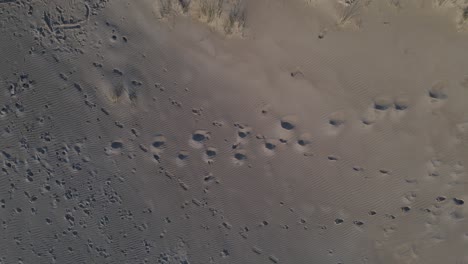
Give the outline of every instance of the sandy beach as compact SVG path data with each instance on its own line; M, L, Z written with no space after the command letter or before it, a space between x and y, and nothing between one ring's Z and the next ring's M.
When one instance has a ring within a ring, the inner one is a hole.
M173 0L0 0L0 136L0 224L0 263L163 263L168 264L247 263L331 263L426 263L468 263L468 173L468 2L459 0Z

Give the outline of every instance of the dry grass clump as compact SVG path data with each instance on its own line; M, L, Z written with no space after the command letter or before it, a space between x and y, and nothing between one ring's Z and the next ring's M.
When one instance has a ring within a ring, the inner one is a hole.
M457 16L455 17L454 18L458 28L458 30L462 31L466 31L468 28L468 1L462 0L435 0L434 8L438 9L447 10L454 10L457 12Z
M229 11L228 18L226 21L224 29L227 34L232 34L234 29L242 29L245 27L246 15L246 9L242 1L237 1L231 8Z
M213 22L214 19L217 18L221 17L223 10L224 2L226 1L222 0L199 0L200 12L199 17L204 19L209 23Z
M242 36L246 23L246 9L245 0L154 0L157 1L157 8L161 19L168 18L177 15L188 15L200 21L209 25L213 29L229 36L234 35Z
M173 10L172 4L172 0L157 0L159 1L159 5L158 6L159 12L161 17L166 17L172 14Z
M341 10L340 15L338 21L338 25L342 26L348 24L355 16L359 14L360 11L363 6L363 1L359 0L345 0L343 3L343 7Z

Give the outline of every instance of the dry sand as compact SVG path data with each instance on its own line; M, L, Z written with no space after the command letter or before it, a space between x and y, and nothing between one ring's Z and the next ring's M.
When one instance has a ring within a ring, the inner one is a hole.
M464 1L445 0L254 0L250 1L214 0L0 0L0 97L1 171L0 182L0 263L338 263L468 263L468 196L467 181L468 143L468 10Z

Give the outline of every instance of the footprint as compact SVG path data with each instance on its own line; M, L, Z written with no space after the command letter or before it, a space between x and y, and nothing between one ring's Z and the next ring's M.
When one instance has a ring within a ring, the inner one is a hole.
M384 176L390 175L391 173L391 171L387 169L383 168L384 169L379 169L379 173Z
M375 112L370 109L362 116L361 120L362 124L366 125L364 126L369 126L375 123L377 119L377 116Z
M374 99L374 100L371 107L368 108L361 118L361 122L366 126L369 126L384 118L389 114L387 110L388 110L393 106L395 102L394 101L391 97L387 96L379 96L375 98Z
M406 205L412 204L417 201L418 195L416 191L408 191L403 195L402 199L401 199L403 203L408 204Z
M281 118L280 123L281 127L286 130L292 130L297 126L298 118L297 116L293 115L288 115Z
M216 181L216 177L214 177L212 173L208 173L206 174L205 174L203 178L203 182L206 184L212 183L212 182Z
M153 154L153 158L155 162L156 161L158 163L162 162L161 161L161 156L158 154Z
M403 96L399 96L397 97L396 97L394 102L394 106L396 110L401 111L406 110L409 106L409 99L407 97Z
M215 157L217 154L217 149L213 147L208 147L205 152L205 154L209 159L210 157L210 159Z
M151 145L153 149L161 149L165 148L166 144L166 140L165 136L162 135L158 135L153 138L153 141Z
M448 97L447 92L447 85L446 83L442 81L438 81L428 90L428 94L430 98L437 100L442 100L447 98Z
M364 222L358 220L354 220L356 221L353 221L353 224L359 227L362 227L364 224Z
M298 137L297 144L303 147L307 146L307 145L311 144L312 140L312 136L311 134L306 132L307 133L303 133Z
M132 135L136 136L134 137L139 137L139 133L140 134L137 129L133 128L131 130Z
M218 152L216 148L212 147L207 147L205 151L203 156L203 160L209 164L212 164L214 162L214 158L217 156L217 152Z
M453 198L453 202L457 205L464 205L464 200L456 198Z
M436 177L440 176L440 171L442 164L442 163L439 159L434 157L429 161L426 164L427 171L427 175L431 177Z
M106 155L117 154L121 153L123 149L124 146L122 141L118 140L115 140L110 143L110 148L106 147L105 150Z
M263 253L262 249L261 249L258 247L257 246L253 246L252 249L252 250L255 254L260 255Z
M337 127L343 125L345 122L346 121L345 114L343 111L339 111L332 113L329 117L329 124L335 127Z
M177 158L180 160L184 160L188 159L189 155L189 152L185 150L181 150L177 155Z
M209 140L210 133L206 130L196 130L192 135L192 140L196 142L202 142L207 140L208 138Z
M235 124L235 126L239 128L238 129L237 135L241 138L245 138L251 134L252 129L248 126L240 124Z
M275 256L274 255L270 255L269 257L268 255L268 260L269 258L270 262L275 263L279 263L279 259Z
M250 131L243 130L239 130L241 131L238 131L238 136L241 138L246 138L250 133Z
M340 218L336 218L334 221L336 225L342 224L344 221L344 220Z
M273 139L265 139L263 146L263 152L268 156L272 156L277 148L277 140Z
M364 168L360 166L356 165L354 167L353 165L353 170L357 172L363 172L364 170Z
M409 213L411 209L409 206L404 206L402 207L401 208L402 212L407 213Z
M123 143L120 141L113 141L111 144L111 148L115 150L119 150L123 148Z
M392 105L392 101L390 97L382 95L375 98L374 99L374 109L382 111L388 110Z
M234 158L238 160L246 160L247 158L245 150L239 150L234 154Z
M200 129L199 130L195 130L192 134L189 144L194 148L195 148L199 149L203 147L203 143L210 138L210 132L206 130Z
M292 70L294 71L290 72L290 76L293 78L302 79L304 78L304 74L303 73L300 69L295 69L297 70Z
M234 158L235 163L240 164L242 164L247 158L246 151L242 149L238 150L234 153L233 159Z
M399 95L394 98L393 106L395 110L390 113L390 117L393 122L399 122L406 114L407 110L410 106L410 102L409 98L405 95Z
M177 155L176 164L181 167L185 165L186 165L186 161L189 157L189 152L185 150L180 150Z

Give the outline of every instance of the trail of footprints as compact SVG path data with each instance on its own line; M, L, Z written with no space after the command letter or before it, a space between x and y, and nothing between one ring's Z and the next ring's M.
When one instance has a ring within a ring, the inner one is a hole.
M410 106L410 101L408 97L404 95L398 95L394 97L386 95L381 95L375 97L372 103L372 107L369 108L367 112L362 115L361 121L365 126L370 126L385 117L385 113L393 109L398 112L403 113L407 111ZM445 102L447 100L448 96L447 92L448 88L446 83L442 81L438 81L433 84L427 91L426 98L428 98L431 104L435 106ZM338 112L333 114L330 119L330 124L337 126L343 124L345 120L342 112Z
M253 232L265 229L295 230L315 230L323 234L332 229L350 225L359 230L365 229L372 218L380 217L388 222L381 228L385 236L392 236L398 227L391 222L412 213L424 213L435 224L442 218L443 210L449 212L450 219L457 221L466 219L464 211L459 209L466 207L464 197L453 196L450 192L436 194L430 207L421 208L416 202L419 194L415 192L406 193L402 205L389 213L373 209L361 217L335 216L327 224L310 219L283 201L278 206L296 219L296 223L281 223L266 219L254 225L235 226L226 219L222 209L213 207L207 197L186 199L180 206L183 211L169 216L132 200L133 194L127 193L129 177L138 173L138 167L132 168L129 176L127 171L112 171L109 167L96 163L91 150L97 142L101 142L101 135L76 136L72 139L60 133L59 124L51 111L56 107L47 98L39 109L33 109L22 99L29 95L35 95L40 85L27 73L17 73L5 87L7 98L0 108L1 135L5 143L0 152L1 165L0 212L2 248L14 251L0 253L0 263L78 263L83 255L91 257L80 262L125 263L130 259L136 263L190 263L187 252L191 245L176 231L194 216L190 210L202 207L219 225L202 224L200 228L207 232L218 229L230 235L238 236L249 243ZM178 142L171 142L165 134L155 134L151 140L142 142L139 130L135 127L129 129L119 121L111 121L115 127L130 132L131 140L123 135L107 142L103 149L99 148L110 160L128 159L135 160L141 153L153 162L159 176L166 178L188 196L194 196L193 188L177 172L177 167L183 167L193 160L200 160L211 166L219 163L245 167L255 156L250 145L256 145L267 158L272 157L289 147L299 149L305 157L314 157L312 145L314 138L311 132L298 132L301 120L295 115L285 115L274 124L292 137L266 138L250 126L240 123L233 124L235 136L223 146L210 144L217 135L211 129L199 128L186 135L185 145ZM371 127L391 111L405 112L413 109L406 96L376 96L361 120L348 120L345 112L340 111L329 114L328 123L332 129L338 129L354 122L360 122L366 127ZM90 125L111 120L111 111L104 106L98 106L97 101L84 85L73 81L73 72L61 72L59 78L77 92L86 109L95 110L102 114L86 120ZM38 47L42 46L56 48L57 44L47 39L61 40L71 28L59 23L59 17L47 12L44 16L45 24L36 28ZM115 100L125 96L134 103L139 100L144 83L135 78L126 78L122 70L112 68L112 76L116 83L126 81L125 85L114 86L112 91ZM439 105L448 99L447 88L442 81L429 88L425 95L432 104ZM259 245L251 245L251 252L272 263L288 263L287 259L262 248L258 240ZM211 171L199 176L204 193L223 184L222 178ZM121 34L108 22L108 41L114 46L126 45L132 40ZM236 253L224 245L217 256L210 256L211 263L216 263ZM442 162L434 158L428 165L429 177L439 177ZM86 17L101 8L107 2L95 0L84 6ZM81 41L68 41L69 47L61 47L73 54L83 52L72 44ZM340 157L328 154L316 158L329 162L340 162ZM455 166L453 176L455 180L464 173L464 165L460 163ZM190 112L198 118L203 115L203 109L193 107ZM381 168L377 173L391 176L392 168ZM170 97L170 103L179 109L183 109L181 102ZM355 164L349 172L362 172L367 169ZM158 239L177 241L162 248ZM79 27L87 20L79 21L79 26L70 22L82 35L86 32ZM93 68L104 69L99 55ZM222 122L214 121L213 128L226 127ZM162 92L166 89L159 83L153 87ZM332 255L340 253L331 249L323 253ZM168 165L172 160L177 165L175 170ZM412 179L407 179L407 183L414 183ZM68 38L77 38L73 33ZM25 118L34 115L32 119Z
M98 217L98 231L104 233L111 220L105 215L97 216L95 206L100 206L93 193L100 169L90 167L91 158L86 155L87 137L72 143L57 143L52 131L44 131L40 137L43 146L31 147L24 138L18 142L29 158L37 164L34 169L28 167L28 162L20 157L19 153L13 153L6 147L1 152L3 164L2 169L3 176L8 179L9 184L2 186L2 196L0 200L0 210L5 211L1 215L3 229L6 233L13 218L26 214L34 216L38 214L38 208L34 205L50 198L50 207L57 210L64 201L72 201L76 206L69 206L62 212L66 227L61 233L54 233L53 238L58 241L67 236L79 238L81 230L86 229L92 217ZM183 191L189 191L191 187L175 174L162 166L172 154L178 165L183 166L192 159L200 159L211 165L223 158L220 154L219 147L210 145L211 139L216 135L207 129L197 129L187 136L187 145L174 153L167 153L168 145L172 144L164 134L156 134L150 142L140 142L137 148L145 155L150 155L159 168L159 173L176 182ZM249 162L250 156L245 144L258 144L267 156L272 156L279 150L278 145L295 146L302 150L305 156L311 156L309 146L314 141L312 133L306 132L297 135L292 142L284 138L268 138L256 133L254 128L237 122L234 126L237 135L231 146L230 158L233 164L244 165ZM359 229L366 228L366 217L376 217L380 214L386 219L391 221L415 211L412 204L417 196L414 192L407 195L408 204L399 207L400 214L372 211L361 218L350 219L346 217L337 217L332 222L315 227L325 233L330 225L341 226L349 223ZM115 204L122 205L123 197L114 186L125 181L124 177L115 175L99 183L102 192L101 199L105 199L109 205ZM434 198L433 208L415 208L436 217L441 207L450 207L454 208L466 206L462 197L456 197L440 195ZM378 97L373 103L373 110L378 111L388 111L392 108L398 111L406 111L411 107L405 98L397 98L393 101L386 97ZM111 157L118 155L125 155L132 160L136 155L128 152L128 146L134 143L122 138L112 140L104 150L105 154ZM108 238L108 242L88 240L87 248L104 259L112 257L105 244L113 243L112 238ZM133 227L141 233L149 228L144 221L136 222L132 210L121 207L117 212L121 220L134 222ZM86 169L88 174L84 186L77 188L69 184L74 179L60 176L67 167L70 172L78 173ZM288 115L278 120L278 126L285 131L294 133L300 122L296 115ZM349 122L342 111L330 114L328 122L332 127L344 126ZM436 86L427 93L431 101L447 100L447 95L441 86ZM160 254L159 263L170 263L175 259L179 259L180 263L188 263L184 257L171 252ZM193 204L198 207L207 207L214 217L222 214L216 209L208 206L206 202L193 198L191 202L184 203L183 208ZM283 262L273 254L268 254L257 245L252 247L252 253L265 256L272 263ZM38 256L51 258L52 262L57 262L53 247L46 251L42 251L29 247ZM223 184L214 174L206 173L202 180L205 185ZM35 82L27 80L27 74L20 77L21 88L28 89ZM251 228L243 226L238 233L244 239L248 239ZM7 104L2 107L2 117L14 114L11 106ZM22 203L16 207L12 201L19 196L28 201L28 207ZM46 115L36 118L38 126L47 123L51 118ZM22 240L21 236L16 236L13 241L24 250L28 248ZM147 253L152 251L154 242L146 239L143 244ZM296 224L306 230L310 228L306 219L300 218ZM390 225L383 228L384 235L389 236L395 231L395 226ZM453 210L451 214L454 219L465 219L461 211ZM54 225L57 220L46 216L42 221L49 226ZM232 225L224 219L220 226L227 230L235 230ZM429 173L433 176L437 176L438 161L432 161L433 169ZM130 132L138 142L140 135L137 129L131 127ZM269 228L270 223L264 219L256 228ZM339 161L339 156L329 155L323 158L333 162ZM12 124L4 126L4 135L11 135ZM230 257L229 249L223 249L219 255L224 258ZM40 184L36 190L19 186L33 184ZM378 173L389 175L392 171L383 167ZM13 107L22 113L25 107L17 103ZM355 165L350 170L360 172L366 169ZM367 126L378 120L366 120L360 120ZM15 95L21 90L10 88L11 94ZM213 122L213 127L223 127L222 123ZM75 249L70 245L66 250L72 254ZM289 229L294 227L287 225L279 225L283 229ZM161 239L168 235L165 229L160 235ZM17 177L22 174L25 181L21 183ZM143 214L151 214L151 209L144 209ZM120 128L125 127L116 120L115 125ZM165 218L166 225L170 225L171 219ZM57 164L50 164L51 158L55 159ZM458 171L463 170L463 166L459 164ZM121 254L126 255L126 250L122 249ZM107 111L102 108L102 112L107 115ZM38 175L43 175L38 183ZM328 254L334 254L331 249ZM123 230L122 237L126 235Z
M293 144L300 148L305 156L311 156L310 151L307 147L314 141L311 133L307 132L297 135L292 143L287 139L281 138L276 139L266 138L260 134L255 134L253 127L236 122L233 126L236 132L236 138L232 146L231 159L234 164L241 165L250 158L245 145L252 139L262 146L265 155L272 156L278 149L279 144L288 145ZM210 140L213 135L208 129L198 129L188 136L188 145L186 149L182 149L175 154L178 165L182 166L186 160L198 158L209 164L214 164L218 158L218 149L210 144ZM164 152L169 143L163 134L157 134L149 144L140 144L140 148L143 152L150 153L158 164L163 162L164 157L171 154ZM376 111L383 112L393 109L397 111L405 111L410 107L408 99L404 97L396 97L393 101L387 96L375 98L372 108ZM410 213L415 210L412 205L417 197L416 193L411 192L405 196L406 204L397 209L401 213L381 213L383 218L391 221ZM436 196L434 200L434 206L438 208L445 206L456 208L464 205L464 199L457 197ZM287 132L295 131L300 121L296 115L286 115L278 121L278 125ZM365 217L361 219L352 219L337 217L331 224L338 226L348 223L353 225L357 228L365 228L366 224ZM328 123L333 127L345 126L348 121L343 112L336 112L329 115ZM447 96L440 86L437 85L428 91L428 97L433 101L445 100ZM186 191L191 188L171 173L164 170L162 171L169 179L176 179L181 189ZM202 178L205 183L214 182L221 183L213 174L209 173ZM383 226L384 236L390 236L397 228L393 225ZM110 149L121 150L125 145L119 140L110 143ZM464 215L455 210L451 214L454 219L464 219ZM436 215L431 208L416 208L421 212ZM391 175L391 170L384 168L377 170L381 175ZM265 254L258 246L254 246L251 251L259 255ZM380 214L375 210L369 210L367 217L376 217ZM307 222L302 217L298 223L306 230L308 229ZM267 259L274 263L280 263L279 259L273 255L269 255ZM340 160L336 155L329 155L325 158L332 162ZM353 165L352 170L361 173L365 168ZM378 120L371 121L364 118L361 122L366 125L370 125ZM229 251L225 248L220 255L225 258L229 256ZM229 230L233 228L229 223L223 221L222 226ZM249 229L239 232L242 237L247 238ZM258 225L263 228L269 225L266 220ZM192 202L198 206L203 203L194 198ZM221 123L213 122L214 127L223 127ZM327 230L327 225L321 225L319 229ZM289 229L289 225L280 225L284 229ZM429 172L429 175L435 175L436 172ZM192 152L197 152L197 156L192 155ZM330 250L329 254L333 254L333 250ZM135 131L131 132L136 135Z

